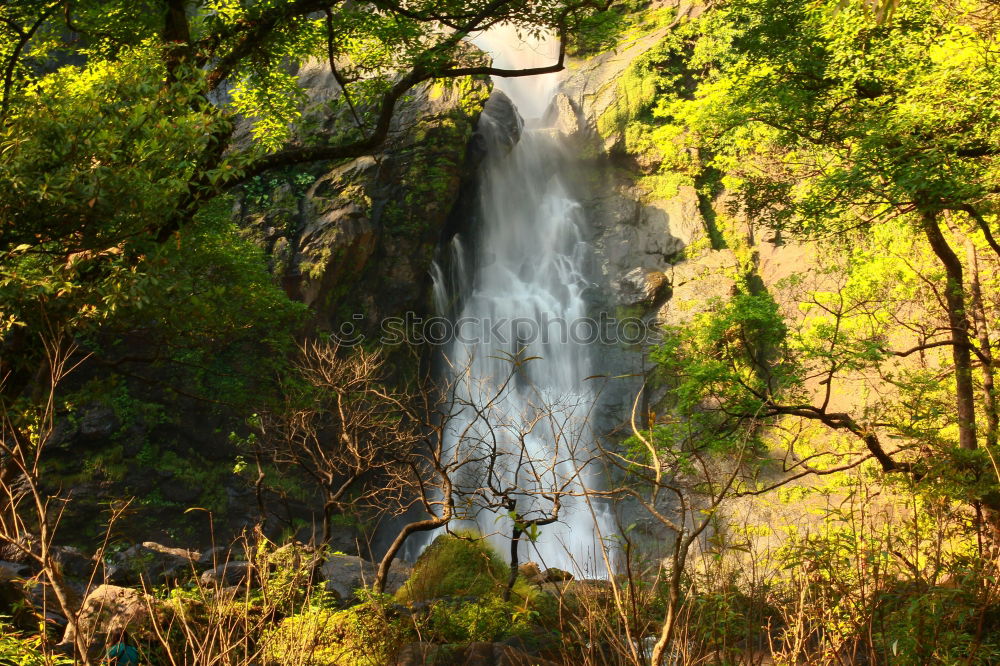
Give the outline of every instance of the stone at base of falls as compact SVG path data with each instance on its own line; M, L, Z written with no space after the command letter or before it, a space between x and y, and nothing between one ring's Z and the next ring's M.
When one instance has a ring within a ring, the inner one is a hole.
M182 578L191 573L191 563L198 560L199 553L179 548L173 548L151 541L147 541L130 547L115 556L114 561L108 572L107 581L117 585L134 585L142 583L152 586L167 582L173 582Z
M71 624L67 628L62 641L64 645L72 645L76 639L77 631L88 639L90 645L95 651L102 652L105 643L111 644L121 642L125 636L144 632L150 630L152 618L150 608L156 608L156 602L152 597L134 589L105 584L97 587L88 595L82 606L76 625Z
M353 599L358 588L370 587L374 584L378 568L376 564L356 556L342 555L331 555L320 568L320 578L325 581L326 589L334 594L343 602ZM403 561L397 560L392 563L386 584L385 593L394 594L409 578L412 572L412 567Z
M530 583L535 584L541 584L544 580L542 572L536 562L527 562L519 565L519 574Z
M542 571L537 563L533 562L527 562L518 566L519 574L530 583L537 585L542 585L548 583L558 583L571 581L575 578L573 574L564 570L552 567Z
M475 642L463 647L447 646L423 642L407 644L399 653L395 662L396 666L421 666L425 664L434 664L438 666L557 666L554 662L548 661L521 651L502 643Z
M545 582L550 583L573 581L574 577L573 574L564 570L556 568L549 568L544 573L544 578Z
M223 588L252 585L259 580L255 567L250 562L233 561L221 564L214 568L206 571L202 574L200 580L202 585L211 587L218 586Z

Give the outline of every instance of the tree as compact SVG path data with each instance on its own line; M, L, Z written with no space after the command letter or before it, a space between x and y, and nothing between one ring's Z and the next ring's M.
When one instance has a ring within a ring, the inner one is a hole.
M415 425L397 411L397 404L406 398L386 390L382 355L360 349L343 356L335 343L308 341L302 344L298 358L293 364L293 380L285 386L286 403L279 411L264 413L258 419L263 459L280 467L292 465L323 494L323 545L330 543L332 521L347 510L383 512L393 506L393 496L399 492L391 483L407 459L418 436ZM295 386L294 380L300 380L303 386Z
M952 372L958 445L967 450L976 449L980 438L976 405L976 363L992 374L992 352L979 348L971 330L967 270L954 248L956 239L980 237L976 244L1000 251L993 235L997 191L995 169L998 148L992 99L1000 71L987 55L997 39L987 16L951 3L922 2L881 3L873 10L864 3L803 3L780 0L737 0L720 4L698 21L681 28L662 49L668 60L659 84L665 92L651 113L665 138L682 136L699 147L701 158L695 169L722 176L720 184L732 194L733 210L754 225L763 225L798 238L821 239L876 229L899 218L921 234L944 272L941 307L949 319L946 334L952 353ZM677 151L666 141L659 147L668 157Z
M400 5L387 1L346 5L315 0L285 0L263 3L159 1L149 3L15 0L0 8L0 53L4 82L0 119L0 257L3 263L0 373L8 377L2 399L10 403L27 390L40 359L31 341L43 302L46 318L73 333L102 326L126 305L141 303L163 262L177 259L159 248L183 244L209 202L218 201L228 190L270 169L318 161L356 157L375 151L386 138L396 105L414 86L434 80L473 76L521 76L562 69L563 57L545 68L511 71L493 68L463 41L473 33L507 21L528 32L551 30L565 36L580 16L594 12L593 2L535 2L500 0ZM330 111L352 118L328 134L294 138L289 127L301 114L302 87L287 65L309 58L325 60L342 88ZM252 118L252 142L236 139L239 118Z

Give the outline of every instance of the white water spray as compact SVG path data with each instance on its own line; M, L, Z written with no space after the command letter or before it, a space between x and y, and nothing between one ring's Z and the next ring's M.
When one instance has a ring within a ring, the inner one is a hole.
M457 458L477 461L461 469L457 479L460 495L468 500L463 517L493 539L500 552L508 553L514 512L525 522L552 517L558 508L558 522L541 526L533 539L523 537L519 557L590 578L608 576L603 541L612 536L612 522L602 502L584 497L585 491L600 486L598 465L588 462L595 457L593 423L596 389L591 380L593 346L577 339L587 321L585 263L591 248L582 240L583 210L569 193L566 154L559 134L538 126L560 79L558 73L494 81L528 120L515 147L507 149L505 128L487 113L479 122L490 148L481 172L478 222L466 241L456 236L452 243L451 280L435 266L434 295L439 312L447 312L451 303L461 297L461 309L454 323L470 322L472 338L460 336L445 349L464 409L449 425L445 438ZM556 45L550 40L533 43L520 40L511 28L499 28L479 36L473 42L492 55L498 68L538 67L556 62ZM514 359L533 359L518 365Z

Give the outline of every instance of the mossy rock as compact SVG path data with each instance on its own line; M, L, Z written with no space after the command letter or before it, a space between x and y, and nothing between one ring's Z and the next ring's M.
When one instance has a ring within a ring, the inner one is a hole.
M415 564L411 579L397 592L396 599L404 603L451 597L481 597L494 593L505 585L509 574L509 568L500 555L480 536L470 533L455 535L441 535L423 552Z

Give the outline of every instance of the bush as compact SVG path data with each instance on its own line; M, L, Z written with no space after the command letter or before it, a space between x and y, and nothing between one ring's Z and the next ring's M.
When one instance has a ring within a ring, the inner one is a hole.
M527 615L519 612L516 605L502 600L499 596L490 596L478 601L462 604L443 602L434 605L431 609L428 620L428 632L433 641L448 643L495 642L514 634L526 633L530 628Z
M25 636L15 631L8 622L0 617L0 666L60 666L72 664L72 660L61 657L46 658L41 651L41 636Z
M389 662L403 643L416 639L408 623L390 619L384 610L387 599L378 596L351 608L339 611L319 606L308 608L301 613L284 619L278 626L263 637L265 663L277 666L380 666Z

